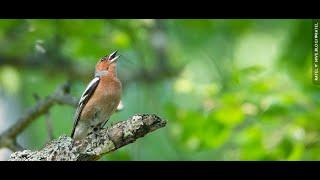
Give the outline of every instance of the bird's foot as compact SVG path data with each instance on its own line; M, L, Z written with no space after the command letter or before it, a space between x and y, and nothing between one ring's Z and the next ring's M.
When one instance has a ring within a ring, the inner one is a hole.
M97 138L101 129L102 128L96 127L96 129L95 127L91 133L93 134L95 138Z

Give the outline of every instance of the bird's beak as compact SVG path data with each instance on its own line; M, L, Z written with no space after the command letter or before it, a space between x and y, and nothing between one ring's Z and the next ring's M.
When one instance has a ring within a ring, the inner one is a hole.
M114 58L110 60L110 64L116 62L120 56L119 54L118 56L117 56Z
M116 50L115 52L114 52L110 54L108 59L110 62L110 64L116 62L120 56L121 55L116 56L117 52Z

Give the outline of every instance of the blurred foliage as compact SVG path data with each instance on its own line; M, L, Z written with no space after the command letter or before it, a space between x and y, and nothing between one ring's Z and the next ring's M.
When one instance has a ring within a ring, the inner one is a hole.
M319 132L320 128L320 113L318 109L320 102L319 88L311 83L311 20L131 20L0 20L0 92L19 97L24 110L35 104L34 93L44 97L54 91L55 87L69 79L68 68L63 73L60 69L67 68L66 61L80 71L86 70L92 73L97 60L117 48L122 56L118 64L118 73L124 84L123 101L126 109L112 116L108 125L116 120L124 120L135 113L154 113L169 121L167 126L111 154L104 156L103 160L320 160ZM53 121L54 137L64 134L69 135L73 124L73 108L66 106L54 106L50 111ZM23 144L28 148L35 149L44 146L47 138L46 125L43 117L33 123L21 134L28 140ZM72 95L79 97L93 74L73 78ZM53 73L48 73L46 66L40 65L49 63L49 67L55 67ZM35 61L40 64L36 66L31 63Z

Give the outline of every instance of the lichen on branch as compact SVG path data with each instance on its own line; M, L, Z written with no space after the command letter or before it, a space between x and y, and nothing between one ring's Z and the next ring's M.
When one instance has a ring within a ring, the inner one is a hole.
M128 119L129 120L119 122L107 129L103 129L96 133L88 135L85 139L81 141L76 143L69 137L64 135L48 143L45 147L38 151L33 151L29 150L19 151L11 154L9 161L74 161L93 160L97 160L103 156L104 154L109 153L135 141L135 140L144 136L149 133L165 126L166 125L166 121L155 115L143 114L137 114Z

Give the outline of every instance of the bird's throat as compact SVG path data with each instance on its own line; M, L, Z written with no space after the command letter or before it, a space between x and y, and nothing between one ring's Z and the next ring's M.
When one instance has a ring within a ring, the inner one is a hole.
M95 77L107 76L108 75L108 71L107 70L104 70L100 71L96 71L95 73Z

